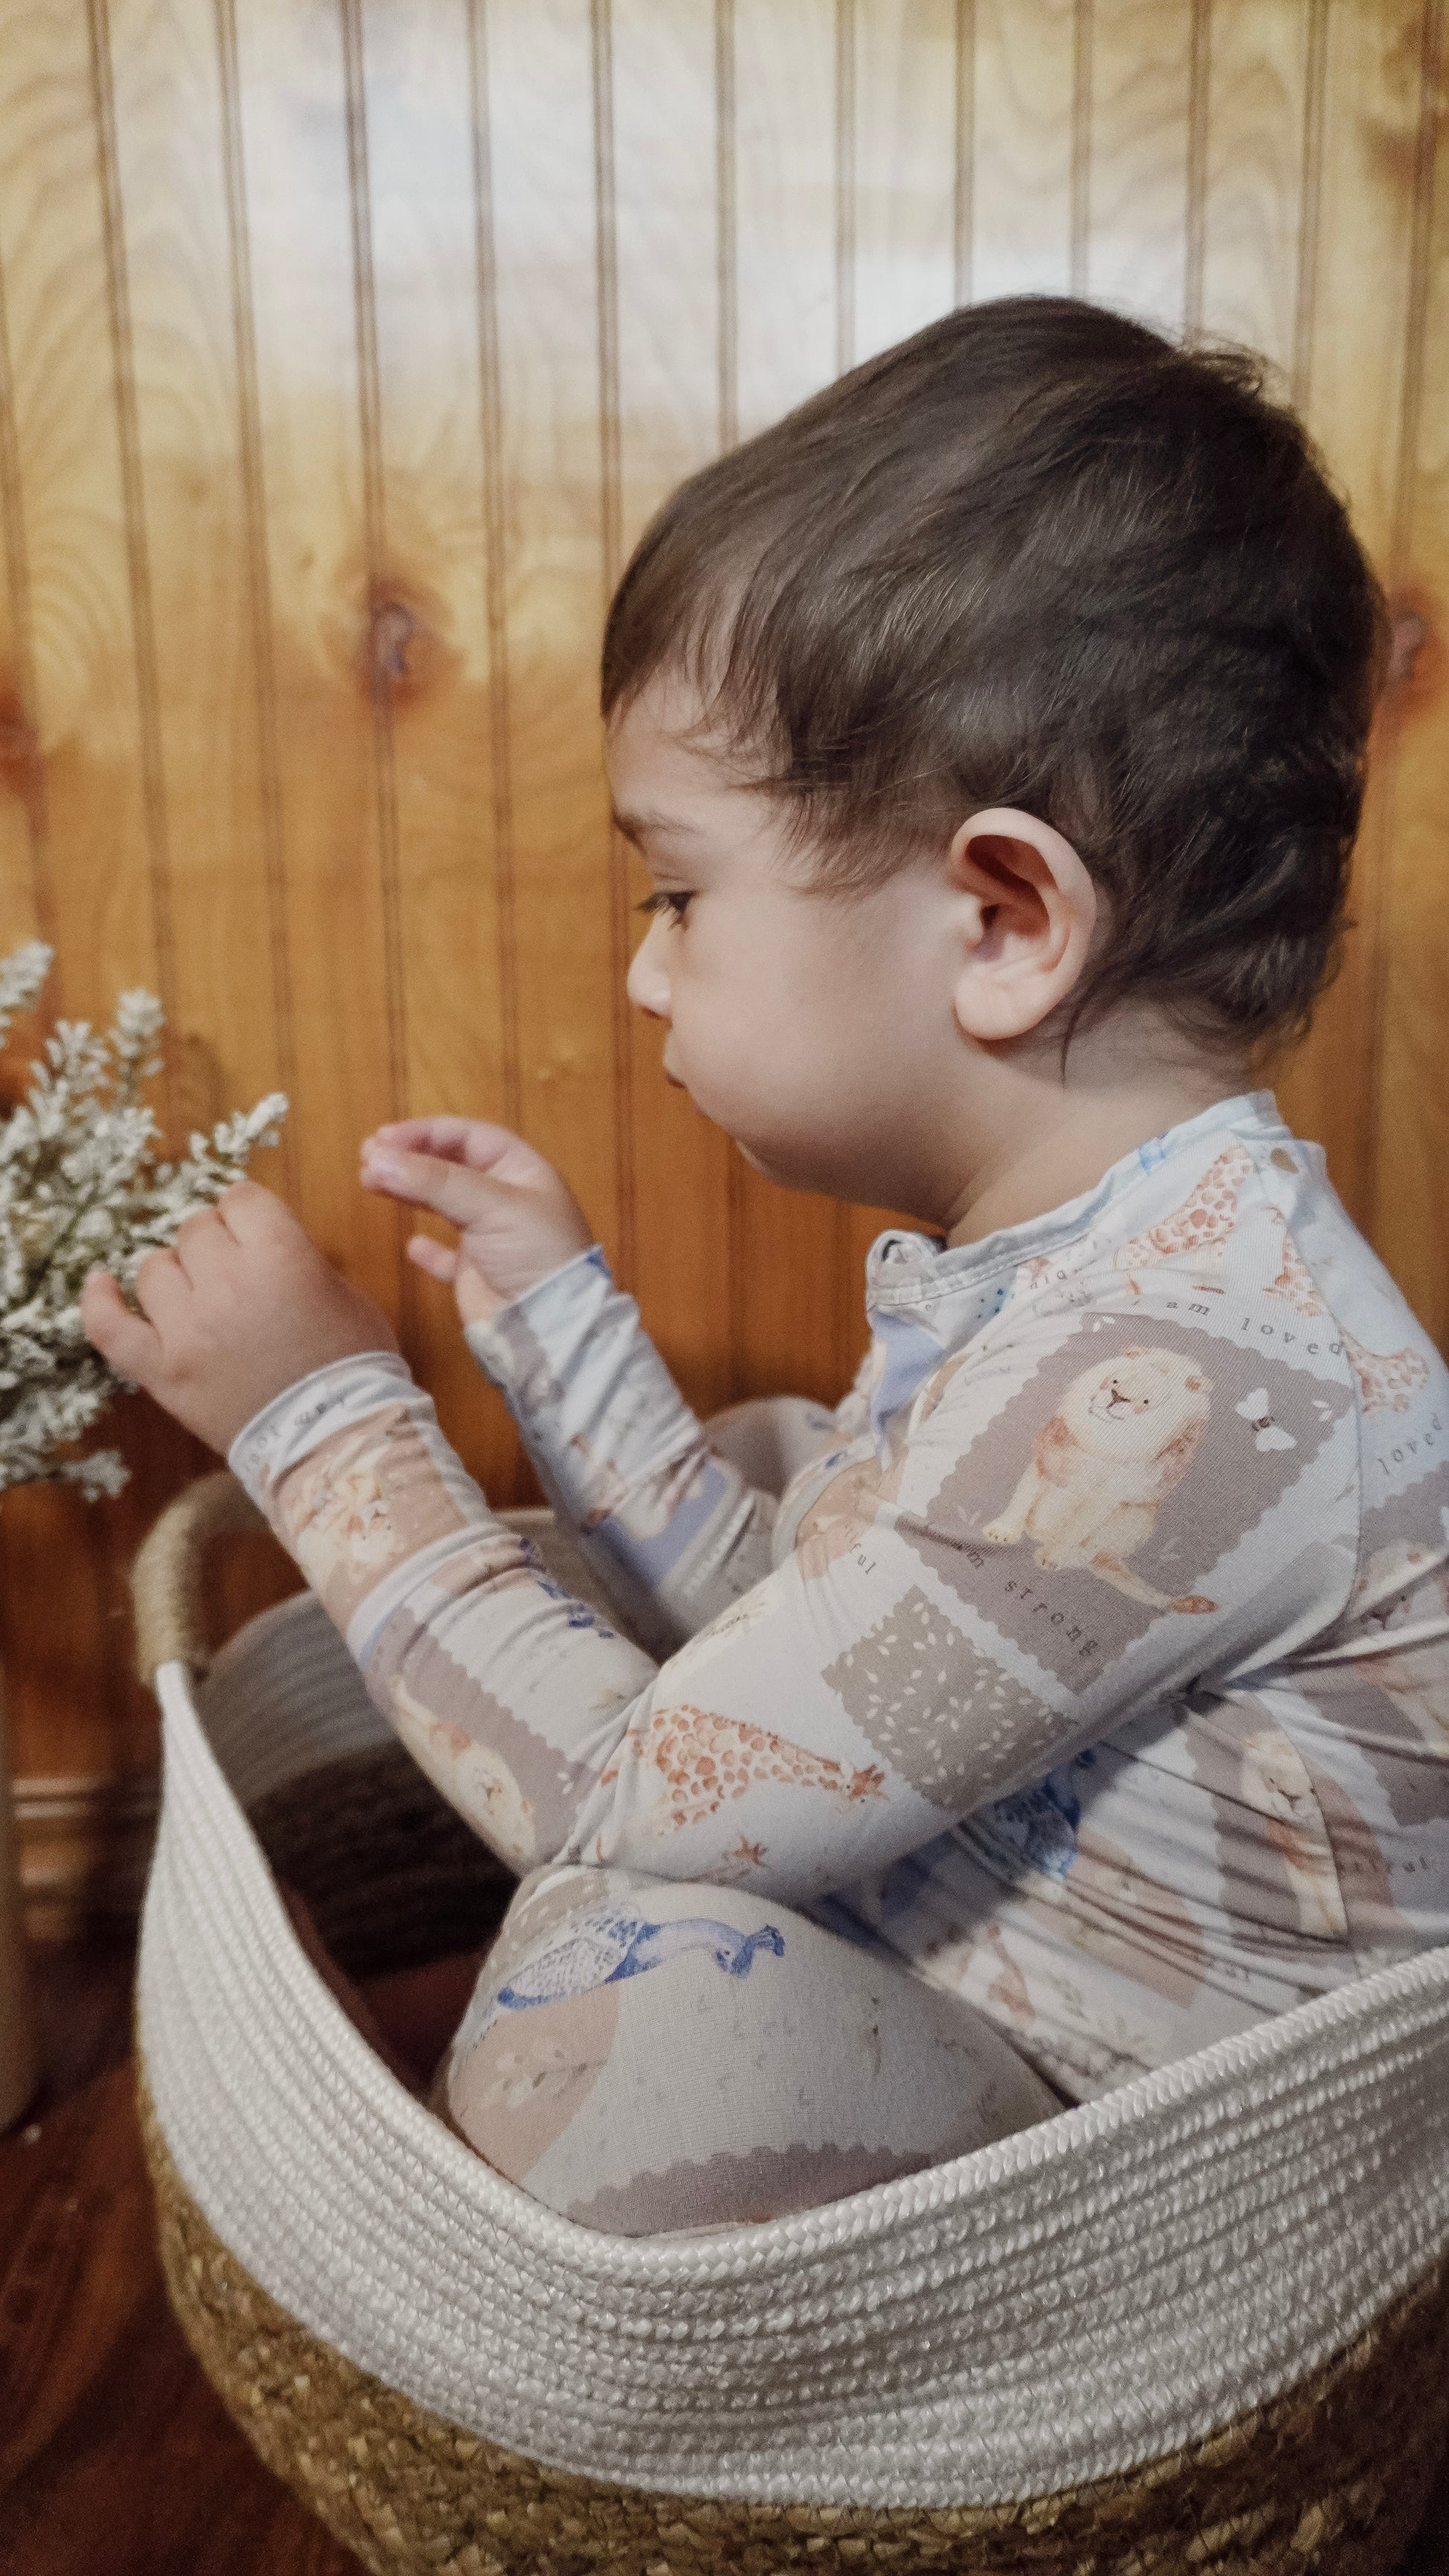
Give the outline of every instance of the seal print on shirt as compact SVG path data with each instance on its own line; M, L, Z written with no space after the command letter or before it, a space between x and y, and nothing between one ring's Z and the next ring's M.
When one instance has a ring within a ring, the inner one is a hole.
M512 1868L521 1869L562 1841L579 1798L593 1777L591 1766L573 1759L540 1735L449 1650L446 1631L440 1636L401 1608L386 1625L375 1647L370 1679L372 1694L421 1768L480 1835Z

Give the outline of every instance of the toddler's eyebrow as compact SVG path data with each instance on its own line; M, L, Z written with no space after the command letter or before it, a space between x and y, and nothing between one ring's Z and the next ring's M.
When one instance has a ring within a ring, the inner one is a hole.
M622 811L611 805L611 819L616 829L627 839L636 844L648 833L666 833L676 837L699 837L698 829L677 818L652 810Z

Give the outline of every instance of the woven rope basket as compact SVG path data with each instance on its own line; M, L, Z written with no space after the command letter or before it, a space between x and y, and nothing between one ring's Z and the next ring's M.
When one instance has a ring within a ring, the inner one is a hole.
M198 1610L201 1546L251 1513L229 1478L195 1486L158 1524L137 1566L138 1629L164 1712L164 1807L143 1925L137 2008L142 2111L170 2298L204 2369L258 2451L370 2569L503 2576L800 2568L1051 2572L1058 2576L1388 2576L1419 2520L1449 2431L1449 1951L1388 1969L978 2154L789 2219L692 2238L612 2239L561 2220L493 2173L387 2072L306 1960L277 1889L278 1873L300 1888L330 1949L354 1975L481 1945L506 1903L509 1883L394 1744L319 1607L306 1595L250 1623L208 1669ZM582 1584L545 1516L531 1516L559 1571Z

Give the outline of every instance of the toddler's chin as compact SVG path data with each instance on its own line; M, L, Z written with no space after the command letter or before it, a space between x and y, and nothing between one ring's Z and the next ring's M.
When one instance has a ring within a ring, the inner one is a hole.
M736 1136L733 1141L741 1157L757 1174L781 1188L815 1194L840 1195L838 1180L813 1168L806 1158L785 1149L777 1151L754 1148Z
M792 1134L747 1137L737 1129L728 1115L710 1107L691 1087L690 1096L696 1109L729 1137L739 1155L754 1172L779 1187L799 1192L849 1197L849 1185L843 1183L838 1161L834 1166L808 1135Z

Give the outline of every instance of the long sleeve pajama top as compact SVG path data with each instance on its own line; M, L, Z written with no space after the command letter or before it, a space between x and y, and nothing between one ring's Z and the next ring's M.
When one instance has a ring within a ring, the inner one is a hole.
M387 1353L334 1363L281 1395L237 1439L231 1461L343 1631L375 1700L425 1770L486 1841L520 1872L552 1859L624 1864L668 1878L744 1882L906 1962L981 2008L1067 2094L1084 2098L1382 1963L1449 1940L1449 1374L1327 1183L1320 1149L1295 1140L1261 1092L1223 1102L1123 1159L1091 1191L1048 1215L954 1250L919 1232L885 1231L866 1260L870 1352L840 1407L787 1406L797 1471L780 1494L752 1487L691 1413L597 1249L568 1262L467 1338L510 1406L554 1508L572 1524L620 1623L570 1596L467 1476L401 1361Z

